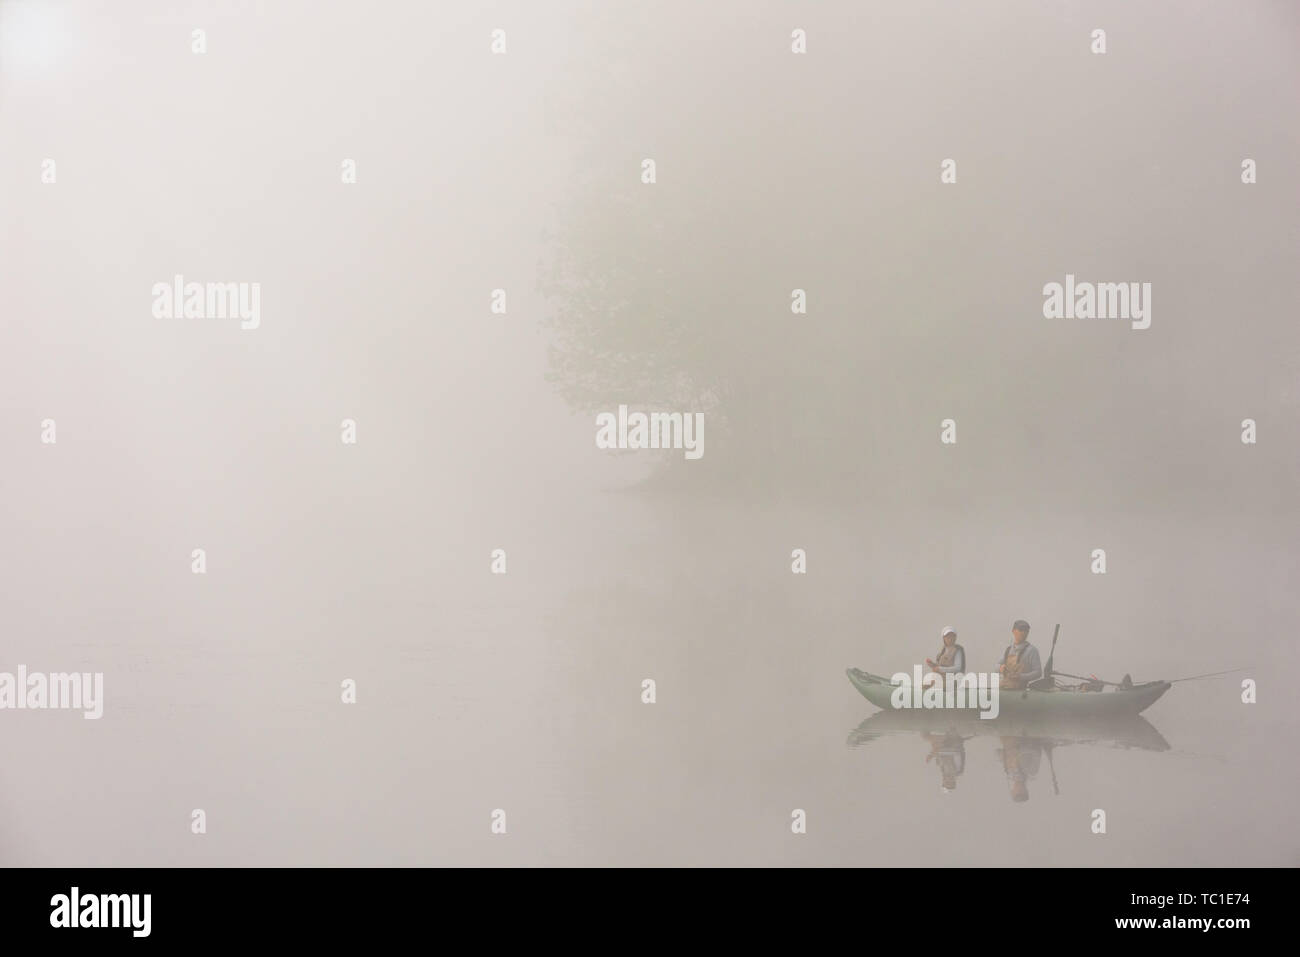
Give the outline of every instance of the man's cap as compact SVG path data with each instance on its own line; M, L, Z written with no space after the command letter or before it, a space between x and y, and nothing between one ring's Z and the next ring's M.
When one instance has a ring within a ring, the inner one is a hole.
M1030 629L1029 624L1023 620L1016 620L1013 626L1013 630L1019 630L1028 633Z
M950 634L956 634L956 630L951 626L947 626L942 629L941 635L941 639L945 637Z

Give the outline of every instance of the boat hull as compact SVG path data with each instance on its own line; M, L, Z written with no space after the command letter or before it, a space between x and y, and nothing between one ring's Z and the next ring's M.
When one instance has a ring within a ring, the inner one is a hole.
M1138 685L1128 690L1115 689L1098 692L1087 692L1068 690L1000 690L998 698L998 718L1050 717L1091 718L1117 717L1137 715L1149 707L1171 687L1170 682L1158 681ZM852 685L871 703L886 711L910 711L915 709L896 709L891 701L895 686L887 679L851 667L845 671ZM977 707L963 709L948 709L959 713L978 714Z

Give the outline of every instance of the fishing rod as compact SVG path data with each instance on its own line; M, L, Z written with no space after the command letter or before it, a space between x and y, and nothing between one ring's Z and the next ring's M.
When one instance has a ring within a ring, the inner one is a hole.
M1120 688L1125 687L1123 685L1097 678L1093 676L1085 677L1057 671L1055 675L1087 682L1093 682ZM1235 669L1231 670L1169 680L1167 683L1171 683L1217 677L1241 672L1247 669Z
M1242 668L1225 671L1194 676L1170 680L1170 683L1185 681L1196 680L1206 678L1218 677L1242 672L1248 669Z
M1055 671L1053 667L1055 650L1061 627L1058 622L1055 629L1048 658L1041 678L1028 684L1025 688L1042 687L1051 683L1056 675L1080 681L1123 689L1133 688L1134 684L1129 676L1125 675L1124 681L1120 683L1111 682L1092 676L1086 677ZM1185 681L1219 677L1242 672L1247 669L1239 669L1230 670L1169 680L1169 684Z

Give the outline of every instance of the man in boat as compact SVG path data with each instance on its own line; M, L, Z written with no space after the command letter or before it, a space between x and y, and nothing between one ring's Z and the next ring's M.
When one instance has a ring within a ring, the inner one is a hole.
M1029 624L1023 620L1017 620L1013 625L1012 631L1013 641L1005 650L998 668L1001 688L1009 690L1017 690L1025 688L1029 683L1041 677L1043 673L1038 650L1028 642L1027 638L1030 628Z
M941 632L942 647L936 659L925 658L925 663L931 671L941 674L965 674L965 661L964 650L957 642L957 634L954 628L947 626Z

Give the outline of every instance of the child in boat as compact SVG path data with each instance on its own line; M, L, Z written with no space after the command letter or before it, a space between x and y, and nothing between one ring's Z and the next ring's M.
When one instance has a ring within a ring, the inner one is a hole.
M941 631L941 639L943 646L936 659L925 658L925 663L931 671L943 674L963 674L965 670L965 660L964 649L956 642L957 634L954 628L948 626Z

